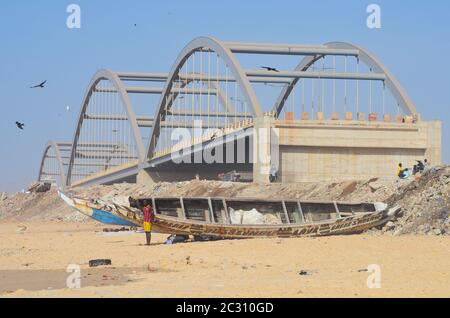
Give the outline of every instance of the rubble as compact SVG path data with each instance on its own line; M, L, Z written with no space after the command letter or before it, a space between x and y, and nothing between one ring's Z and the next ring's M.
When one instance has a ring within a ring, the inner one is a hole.
M43 193L17 193L13 195L9 195L6 199L0 201L0 221L25 222L33 221L34 222L44 221L59 222L73 222L77 223L90 221L90 218L76 211L65 204L58 198L56 189L51 189L50 191Z
M419 177L407 182L402 182L390 197L387 198L385 202L391 205L395 204L401 206L403 212L394 223L395 226L387 229L387 224L383 230L388 231L394 231L394 235L415 234L441 235L450 233L450 225L448 221L448 212L450 208L450 172L450 167L446 167L438 167L427 171Z
M389 231L395 229L395 225L394 222L390 221L384 226L383 230L384 229L385 231Z
M35 193L44 193L50 191L51 187L51 183L41 182L35 182L28 188L28 192Z

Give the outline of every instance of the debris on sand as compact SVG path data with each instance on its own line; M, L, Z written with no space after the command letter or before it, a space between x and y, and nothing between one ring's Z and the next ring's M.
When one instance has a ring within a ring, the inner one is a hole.
M111 259L97 259L95 260L90 260L89 263L89 267L107 266L113 265Z
M27 226L18 226L16 232L22 234L26 232L27 228Z
M358 272L368 272L368 269L359 269Z
M174 235L171 235L166 239L165 244L169 245L179 243L185 242L190 239L188 235L172 234Z
M311 274L306 270L300 270L299 275L302 276L306 276Z
M102 231L107 233L110 232L125 232L132 231L132 229L128 227L123 227L119 228L103 228L103 230Z
M158 268L154 267L149 264L147 266L147 271L150 272L158 272Z

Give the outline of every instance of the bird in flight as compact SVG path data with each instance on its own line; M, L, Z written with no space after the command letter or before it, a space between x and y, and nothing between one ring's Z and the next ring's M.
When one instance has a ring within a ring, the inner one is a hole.
M24 128L25 124L23 123L19 123L21 122L16 121L16 125L19 129L24 130Z
M268 71L279 72L279 70L275 68L271 67L263 66L261 66L261 68L266 69Z
M31 87L29 88L44 88L47 81L45 81L39 84Z

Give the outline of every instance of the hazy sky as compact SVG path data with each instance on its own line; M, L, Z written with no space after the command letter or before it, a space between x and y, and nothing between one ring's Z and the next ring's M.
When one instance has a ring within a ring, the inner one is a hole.
M359 44L376 54L401 82L425 120L438 119L443 120L443 160L450 163L450 149L446 146L450 141L450 87L449 83L450 65L448 58L450 54L450 1L324 1L264 1L260 0L186 1L114 1L110 0L68 1L53 0L27 1L0 1L0 91L1 95L0 138L0 191L18 191L36 179L44 145L48 140L72 141L81 100L93 74L102 67L117 70L168 72L177 55L184 45L197 36L208 35L227 41L241 41L319 44L330 41L345 41ZM382 29L369 29L366 25L366 6L371 3L378 3L382 10ZM69 30L66 25L66 8L71 2L81 6L82 27L78 30ZM49 82L44 90L32 90L28 87L45 79ZM20 132L14 125L16 119L26 123L26 129ZM72 108L70 112L65 111L67 104Z

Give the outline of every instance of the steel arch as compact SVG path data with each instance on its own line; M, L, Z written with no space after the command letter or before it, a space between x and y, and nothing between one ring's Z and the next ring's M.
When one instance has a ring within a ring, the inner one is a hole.
M54 149L56 158L55 159L57 160L60 172L61 184L62 182L61 186L64 187L65 185L66 180L66 176L64 170L64 166L59 148L59 144L53 141L49 141L46 145L44 149L43 155L41 161L38 178L38 181L42 181L42 175L48 151L52 148Z
M386 75L385 85L394 96L402 109L406 114L411 115L417 114L417 111L414 105L399 82L387 68L381 62L377 57L367 50L359 46L350 43L342 42L330 42L325 44L326 47L336 49L355 49L359 51L358 58L360 60L367 65L372 68L372 70ZM286 101L299 79L294 79L287 87L283 89L276 102L273 109L278 117L284 106ZM325 55L319 54L321 55L307 56L301 61L295 69L297 71L306 71L313 64Z
M211 50L220 56L230 68L244 95L250 110L251 110L254 117L260 117L262 114L257 97L244 71L232 52L218 40L212 37L198 37L187 44L178 56L170 72L162 93L154 119L154 123L150 135L150 140L146 154L148 159L150 160L156 146L156 137L160 132L160 127L161 119L164 114L164 108L171 106L166 104L166 103L174 83L177 79L180 70L185 63L193 53L201 49ZM173 100L171 98L170 104Z
M115 88L120 96L127 115L128 120L132 130L139 160L141 163L145 157L145 150L134 110L133 110L131 102L127 92L122 82L117 74L108 69L102 69L96 73L90 83L83 99L82 106L79 115L77 125L73 139L70 158L67 175L66 184L69 186L71 182L71 176L74 163L76 150L78 143L85 114L91 97L98 83L102 80L109 80Z
M228 100L223 92L223 90L214 83L213 82L209 82L208 84L208 88L217 91L217 96L223 105L228 105L226 104L232 105L232 102ZM190 82L195 81L192 79L186 79L182 81L182 86L181 84L180 88L183 88L187 86ZM180 93L174 93L171 97L170 101L170 105L172 105L173 101L175 101L178 95L182 94ZM230 106L227 107L229 112L232 113L234 112L234 107Z

